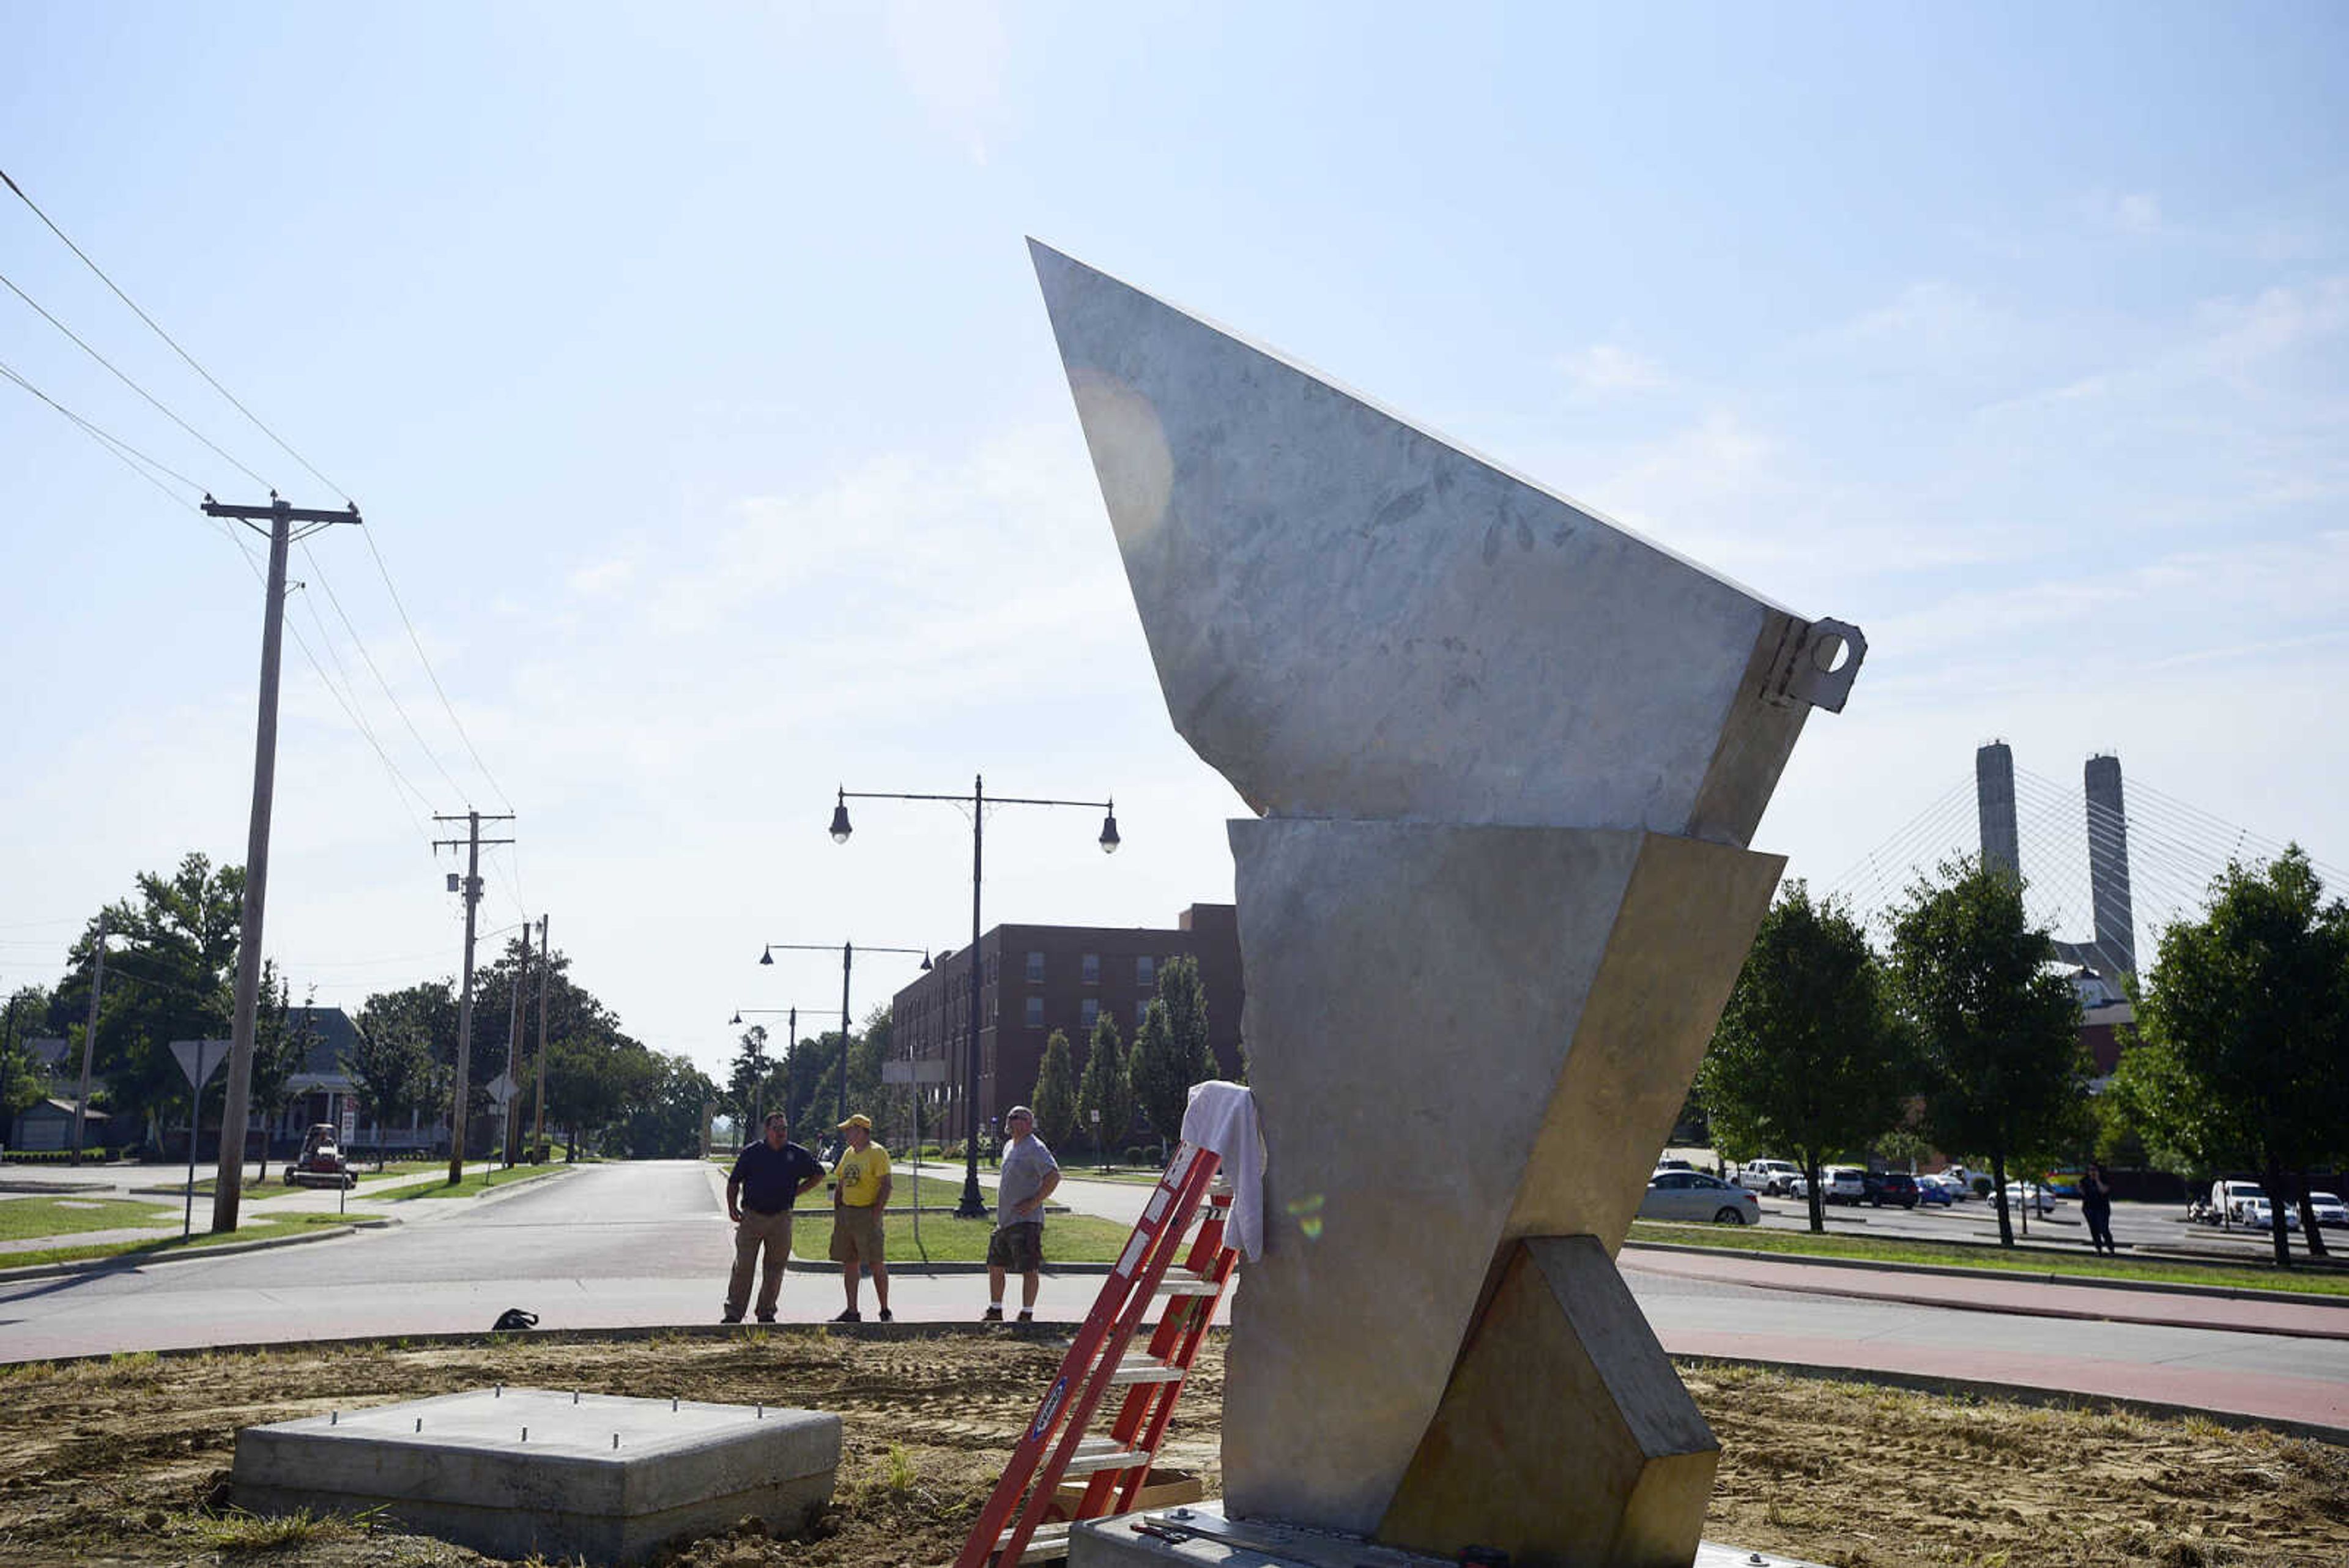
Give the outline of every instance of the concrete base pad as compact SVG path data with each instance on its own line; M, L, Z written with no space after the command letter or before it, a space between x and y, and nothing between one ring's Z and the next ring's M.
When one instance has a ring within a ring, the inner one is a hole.
M495 1387L298 1419L240 1431L233 1472L235 1501L255 1512L383 1511L405 1527L498 1555L632 1564L678 1537L722 1528L751 1514L785 1533L803 1526L831 1496L840 1455L841 1419L826 1412Z
M1220 1501L1182 1508L1153 1511L1079 1523L1071 1533L1069 1568L1451 1568L1448 1560L1416 1555L1346 1534L1258 1521L1226 1519ZM1773 1553L1703 1542L1693 1557L1671 1568L1820 1568L1817 1564ZM1588 1563L1574 1568L1630 1568L1626 1565ZM1163 1533L1146 1533L1133 1527L1145 1524ZM1662 1568L1644 1562L1639 1568Z

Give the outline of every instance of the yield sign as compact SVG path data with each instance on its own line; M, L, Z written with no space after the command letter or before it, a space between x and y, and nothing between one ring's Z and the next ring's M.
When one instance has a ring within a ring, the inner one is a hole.
M233 1044L227 1040L178 1040L170 1043L170 1049L192 1088L202 1088L226 1058Z

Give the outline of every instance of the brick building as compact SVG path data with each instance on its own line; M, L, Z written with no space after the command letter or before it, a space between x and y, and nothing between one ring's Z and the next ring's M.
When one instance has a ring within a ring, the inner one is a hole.
M1032 1101L1044 1047L1053 1029L1065 1031L1080 1078L1089 1056L1096 1018L1105 1011L1114 1018L1121 1041L1130 1047L1155 991L1158 969L1183 955L1195 959L1206 999L1210 1040L1220 1071L1231 1075L1238 1071L1243 992L1234 905L1195 904L1182 913L1174 929L1003 925L981 936L980 1059L978 1107L981 1127L996 1123L1009 1106ZM963 1094L969 1024L969 950L945 955L892 999L892 1058L945 1061L945 1083L926 1090L925 1130L948 1140L964 1136Z

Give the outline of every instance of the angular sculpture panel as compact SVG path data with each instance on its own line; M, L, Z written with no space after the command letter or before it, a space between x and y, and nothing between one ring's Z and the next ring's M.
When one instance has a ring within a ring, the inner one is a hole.
M1714 1447L1611 1265L1784 863L1745 848L1811 705L1840 708L1866 649L1857 628L1804 618L1164 302L1037 244L1031 248L1085 434L1175 728L1265 818L1232 823L1251 1075L1267 1142L1267 1245L1236 1295L1223 1433L1226 1512L1359 1533L1443 1555L1505 1539L1518 1560L1653 1568L1692 1556L1713 1469Z

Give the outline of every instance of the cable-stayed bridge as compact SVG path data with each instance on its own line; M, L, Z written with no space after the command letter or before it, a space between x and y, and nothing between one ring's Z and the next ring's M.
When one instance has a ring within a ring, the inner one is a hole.
M2287 846L2137 779L2124 784L2117 756L2090 756L2077 785L2063 784L2016 765L2009 745L1995 741L1978 749L1974 777L1958 779L1899 829L1815 893L1845 900L1863 918L1876 921L1904 900L1909 887L1962 854L2020 871L2029 914L2055 932L2064 958L2116 981L2153 959L2161 929L2174 920L2201 916L2211 882L2231 860L2253 865L2280 856ZM2329 890L2349 893L2349 869L2313 861Z

